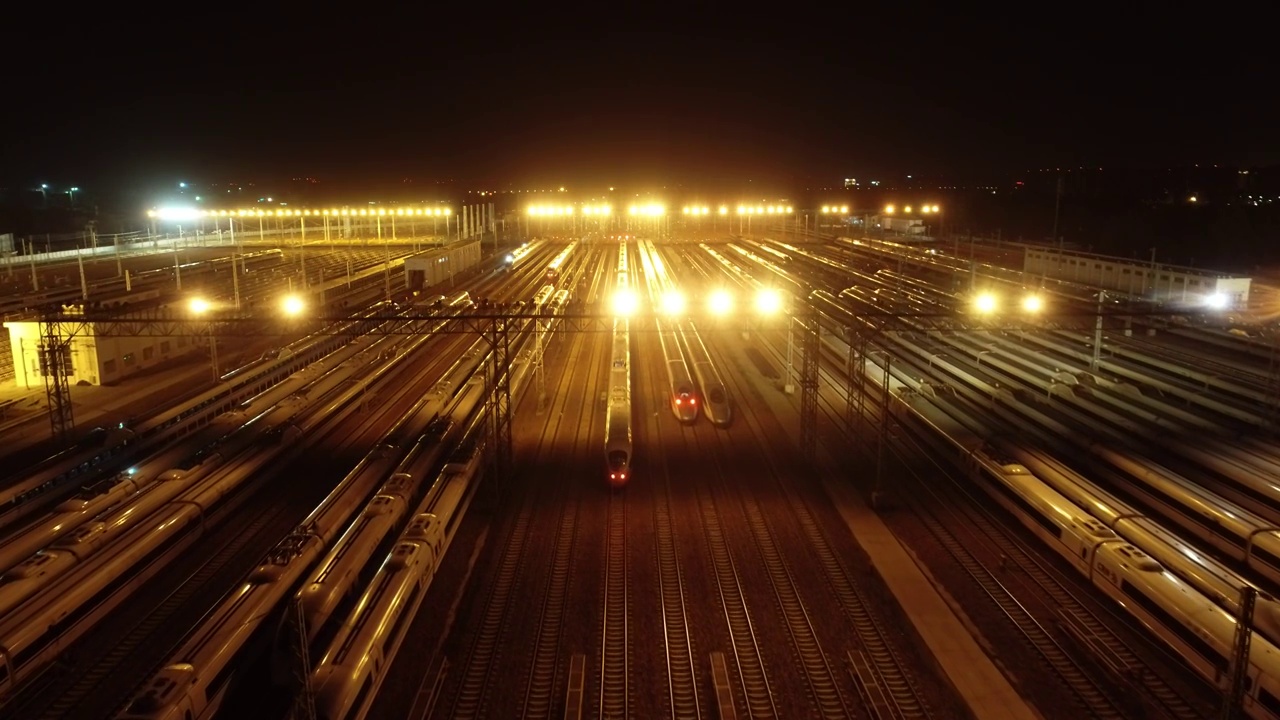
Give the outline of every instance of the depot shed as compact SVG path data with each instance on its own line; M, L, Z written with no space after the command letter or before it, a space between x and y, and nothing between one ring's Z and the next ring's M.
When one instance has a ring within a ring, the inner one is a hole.
M430 288L450 288L456 277L478 264L481 258L481 248L479 240L468 240L431 249L408 257L405 261L405 278L407 290L418 291Z

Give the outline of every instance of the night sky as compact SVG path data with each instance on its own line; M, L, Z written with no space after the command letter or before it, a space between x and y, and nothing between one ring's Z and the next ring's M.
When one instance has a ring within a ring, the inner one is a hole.
M10 74L2 168L10 181L101 182L172 176L206 180L306 176L349 181L448 178L481 186L663 182L739 186L746 180L803 184L843 177L915 173L967 178L1059 165L1266 164L1280 162L1270 40L1252 37L1247 16L1216 22L1202 17L1116 16L1113 6L1027 4L998 16L946 15L926 6L900 6L880 15L790 5L725 8L725 21L653 6L634 18L613 17L603 5L579 14L517 17L497 5L407 16L354 5L298 5L286 12L191 6L189 19L172 7L165 17L75 16L75 8L52 9L47 24L7 37Z

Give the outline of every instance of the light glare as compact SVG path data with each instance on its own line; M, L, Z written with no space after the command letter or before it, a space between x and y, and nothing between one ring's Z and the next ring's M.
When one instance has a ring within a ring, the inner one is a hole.
M709 309L715 315L726 315L732 310L732 297L726 290L718 290L712 293L709 302Z
M756 296L756 307L759 312L768 315L776 314L782 309L782 300L781 295L775 290L769 289L765 289L758 292Z
M629 316L635 313L638 306L638 299L635 293L629 290L620 290L613 296L613 305L615 314L621 316Z
M282 308L286 315L291 316L298 316L303 310L305 305L302 299L295 295L289 295L284 298L282 302Z
M682 313L685 307L685 299L683 295L677 291L669 291L664 296L662 302L662 309L666 314L675 315Z

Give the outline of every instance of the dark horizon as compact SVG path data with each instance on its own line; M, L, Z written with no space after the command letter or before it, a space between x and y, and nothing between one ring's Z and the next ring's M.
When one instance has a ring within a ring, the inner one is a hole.
M856 173L868 176L942 175L953 178L997 178L1045 167L1148 167L1226 164L1248 167L1280 163L1280 147L1268 140L1275 115L1259 97L1267 86L1259 48L1242 35L1215 34L1200 18L1144 18L1136 31L1116 17L1105 23L1058 18L1056 27L932 11L895 19L830 17L831 28L712 27L623 32L573 26L489 27L473 38L460 18L440 17L428 33L379 21L372 27L317 27L295 17L266 15L226 33L190 31L189 43L147 40L104 49L105 27L62 27L57 61L23 63L14 87L5 181L18 186L31 183L146 184L170 180L316 177L350 184L447 178L476 189L500 183L607 187L670 183L707 187L803 187ZM333 38L332 46L306 38Z

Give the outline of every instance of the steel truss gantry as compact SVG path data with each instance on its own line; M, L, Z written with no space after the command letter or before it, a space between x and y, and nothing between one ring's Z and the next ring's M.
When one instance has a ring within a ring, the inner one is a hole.
M510 332L523 330L551 317L522 304L481 304L477 309L434 311L427 307L401 314L389 308L384 312L355 318L340 315L290 319L277 319L240 315L199 318L187 317L166 308L125 315L110 310L64 309L40 316L42 338L41 357L54 439L66 441L74 428L70 389L72 339L91 325L96 336L162 337L211 335L214 323L223 337L276 337L304 332L361 335L475 334L487 340L493 352L488 374L487 403L490 413L490 437L494 443L495 470L500 478L512 470L510 379ZM818 443L817 413L823 315L811 301L804 300L787 312L771 318L749 317L699 317L700 331L785 331L790 321L799 326L801 334L801 448L808 459L814 459ZM910 326L900 325L904 332L997 332L1033 328L1027 320L998 318L976 320L951 313L884 313L857 314L865 328L844 330L851 348L847 363L855 362L854 341L863 340L858 356L865 354L865 339L897 321L910 321ZM563 331L611 333L616 314L575 302L556 317ZM1095 326L1099 313L1055 314L1050 321L1055 329L1089 330ZM636 332L656 331L656 313L633 314L631 327ZM855 393L849 387L846 412L852 418ZM1134 318L1132 309L1103 314ZM859 406L865 393L857 392Z

